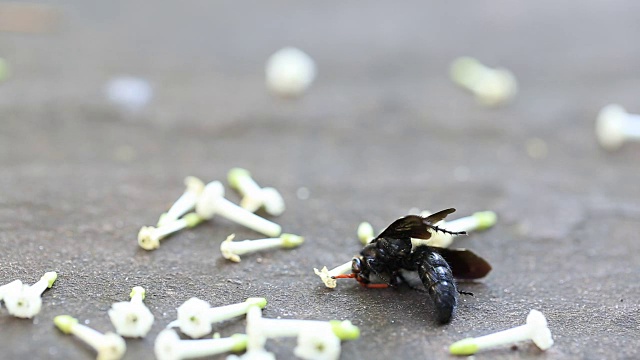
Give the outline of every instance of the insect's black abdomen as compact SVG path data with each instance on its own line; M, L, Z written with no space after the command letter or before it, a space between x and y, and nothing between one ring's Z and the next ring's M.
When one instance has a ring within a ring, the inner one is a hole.
M418 273L424 285L428 290L434 304L438 321L442 323L448 323L451 319L457 303L458 292L453 277L450 267L441 255L426 248L418 248L415 255L418 262Z
M430 287L429 292L434 303L436 312L436 317L440 323L448 323L451 319L457 303L457 291L455 286L452 282L444 281L440 281L431 288Z

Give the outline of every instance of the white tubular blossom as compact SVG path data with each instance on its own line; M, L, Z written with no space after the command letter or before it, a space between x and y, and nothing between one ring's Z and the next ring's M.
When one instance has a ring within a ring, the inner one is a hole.
M111 321L119 335L127 337L145 337L150 330L155 318L148 308L144 305L143 300L147 294L144 288L138 286L133 288L130 295L131 299L129 302L122 302L114 303L108 313Z

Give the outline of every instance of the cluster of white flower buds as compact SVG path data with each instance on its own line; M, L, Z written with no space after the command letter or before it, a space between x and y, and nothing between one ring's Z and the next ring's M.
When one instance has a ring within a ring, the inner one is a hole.
M252 179L251 175L246 169L234 168L228 173L228 179L231 187L237 190L243 197L240 207L225 198L224 186L218 181L213 181L206 184L201 180L193 176L185 177L186 190L170 208L167 212L161 215L156 226L143 226L138 233L138 245L146 250L153 250L159 248L160 240L182 229L194 227L206 220L210 220L216 215L223 217L253 230L271 237L278 237L282 232L281 226L253 213L262 208L270 215L277 216L283 213L285 209L284 201L280 193L275 188L262 188Z
M52 287L57 278L57 272L47 272L42 276L40 280L30 286L22 283L22 280L15 280L7 284L0 286L0 300L3 300L9 313L15 317L24 318L32 318L40 312L42 307L42 295L45 290Z

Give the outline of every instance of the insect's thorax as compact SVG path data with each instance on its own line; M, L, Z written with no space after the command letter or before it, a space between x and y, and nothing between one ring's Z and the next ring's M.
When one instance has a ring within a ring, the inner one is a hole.
M411 258L411 243L410 239L380 238L364 247L361 253L364 263L373 268L373 271L389 273L396 271L407 266Z

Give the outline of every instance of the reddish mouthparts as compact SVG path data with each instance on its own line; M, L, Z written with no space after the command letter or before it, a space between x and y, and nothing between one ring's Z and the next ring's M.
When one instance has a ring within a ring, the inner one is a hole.
M330 278L335 279L354 278L356 277L354 273L349 273L351 274L345 274L333 276Z

